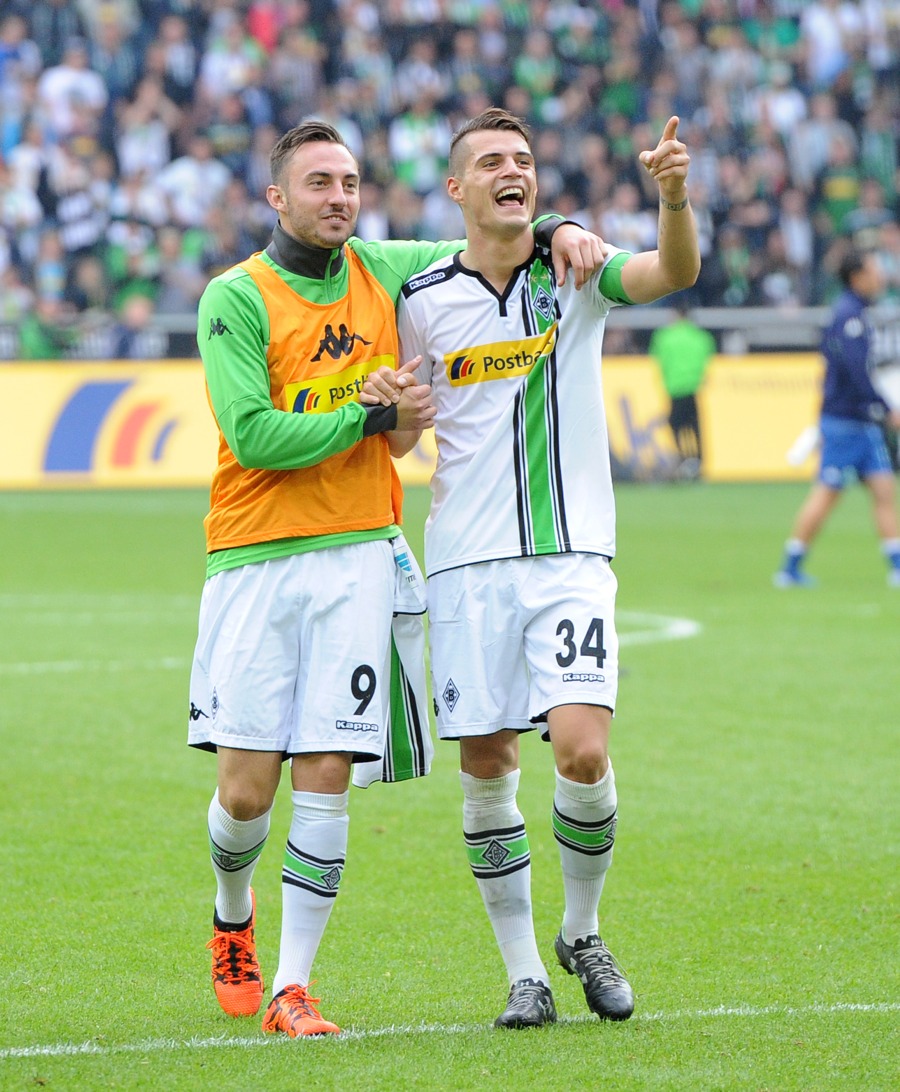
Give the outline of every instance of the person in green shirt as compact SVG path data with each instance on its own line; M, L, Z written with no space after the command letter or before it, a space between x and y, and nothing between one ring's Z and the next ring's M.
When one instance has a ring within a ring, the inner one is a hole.
M19 331L19 359L33 361L46 361L63 359L78 343L79 329L61 301L53 297L39 297L33 309L23 318Z
M716 351L716 342L712 335L689 318L686 305L676 305L677 317L671 324L657 328L652 334L649 349L660 370L663 384L670 401L669 422L680 460L678 471L680 477L699 478L702 462L702 441L696 395L702 383L710 360Z
M255 906L250 881L265 844L283 761L289 761L292 810L282 875L282 928L279 960L262 1029L291 1036L339 1034L339 1026L323 1018L309 992L310 972L341 882L348 842L348 792L353 762L375 758L384 735L393 676L388 666L396 581L415 580L410 556L403 546L389 454L406 451L433 416L429 386L410 383L390 406L363 407L358 396L367 372L395 362L397 338L394 308L403 283L437 259L463 249L464 242L364 241L353 235L359 211L359 165L338 132L324 122L310 121L286 132L273 148L267 200L279 217L268 248L214 277L198 304L198 340L211 406L221 437L206 526L208 559L190 687L189 744L217 752L217 787L207 812L207 833L216 885L212 940L212 979L219 1005L231 1016L255 1015L262 1004L264 985L255 942ZM535 224L537 241L550 249L557 278L564 282L569 269L578 288L602 262L603 243L580 227L551 218ZM397 369L405 380L412 362Z

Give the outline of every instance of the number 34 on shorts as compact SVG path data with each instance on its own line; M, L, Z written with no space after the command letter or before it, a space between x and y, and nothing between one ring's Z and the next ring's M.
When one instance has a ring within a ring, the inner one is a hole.
M428 583L433 679L439 734L448 739L463 734L485 734L503 727L525 730L550 709L563 704L593 704L615 708L618 671L618 644L614 621L616 582L607 558L589 554L567 554L486 562L434 575Z

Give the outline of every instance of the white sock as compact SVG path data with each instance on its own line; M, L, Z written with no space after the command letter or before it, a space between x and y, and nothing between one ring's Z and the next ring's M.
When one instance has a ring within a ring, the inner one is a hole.
M491 779L478 779L461 771L460 776L464 794L463 825L467 856L478 886L506 968L510 984L522 978L532 978L549 984L549 978L537 949L534 932L530 883L530 854L524 821L515 801L521 771L517 770L507 775Z
M279 964L272 986L273 996L289 984L308 985L313 961L321 941L336 898L346 856L349 823L348 810L349 793L327 794L292 791L293 815L288 838L282 875L283 912Z
M895 568L900 568L900 539L883 539L881 545L882 553L890 565Z
M217 884L215 907L216 916L221 924L241 925L250 919L252 912L250 886L253 874L269 832L271 816L271 809L259 817L246 821L237 821L220 804L217 789L208 809L208 830L211 860Z
M565 897L565 909L562 927L563 939L568 945L598 932L598 908L607 871L612 861L617 812L617 799L613 769L611 763L604 777L595 784L587 785L566 779L557 770L552 822L561 860Z

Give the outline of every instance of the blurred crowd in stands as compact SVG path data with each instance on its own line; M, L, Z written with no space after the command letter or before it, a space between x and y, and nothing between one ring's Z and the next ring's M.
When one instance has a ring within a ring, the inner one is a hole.
M443 188L449 139L458 123L489 105L500 103L533 127L542 210L559 210L621 248L655 247L656 191L638 169L638 151L655 146L667 118L675 113L692 157L690 189L701 232L704 268L689 302L694 305L795 307L828 303L836 291L836 265L850 241L879 253L893 297L900 298L898 143L900 111L900 7L895 0L371 0L3 0L0 13L0 323L16 331L13 355L25 358L153 355L148 333L159 316L190 316L208 279L268 243L274 216L265 199L270 148L283 131L309 117L325 118L339 129L363 166L358 234L367 239L459 237L463 222Z

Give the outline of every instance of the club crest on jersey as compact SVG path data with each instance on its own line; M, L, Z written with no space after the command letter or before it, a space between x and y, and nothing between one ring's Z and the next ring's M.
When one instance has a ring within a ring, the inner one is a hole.
M299 413L320 413L329 412L357 398L368 374L383 365L395 367L394 355L386 354L352 364L341 371L286 385L284 394L287 411Z
M536 364L551 353L555 345L556 327L555 323L546 331L536 336L513 341L495 343L462 349L445 354L444 360L447 377L453 387L481 382L527 375ZM553 299L548 296L551 308Z
M534 309L546 320L550 322L553 316L554 301L552 296L543 288L539 287L535 295L534 301Z

